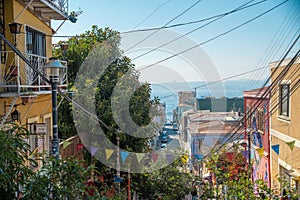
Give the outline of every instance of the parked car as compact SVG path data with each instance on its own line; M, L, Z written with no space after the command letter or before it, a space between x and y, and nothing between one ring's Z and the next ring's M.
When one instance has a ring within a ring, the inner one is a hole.
M162 135L161 139L162 143L166 143L168 140L168 136L166 135Z
M166 143L162 143L161 146L161 148L166 148L167 144Z

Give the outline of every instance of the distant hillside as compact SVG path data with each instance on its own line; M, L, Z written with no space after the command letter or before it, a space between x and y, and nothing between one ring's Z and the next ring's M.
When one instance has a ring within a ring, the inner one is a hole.
M243 95L243 91L250 90L258 88L263 87L266 80L259 80L243 79L238 80L232 80L221 82L216 83L199 81L200 82L177 82L157 83L151 84L154 96L158 92L158 96L163 93L165 95L172 94L176 94L180 91L189 91L197 89L197 97L201 98L207 96L224 97L222 96L231 97L237 97Z

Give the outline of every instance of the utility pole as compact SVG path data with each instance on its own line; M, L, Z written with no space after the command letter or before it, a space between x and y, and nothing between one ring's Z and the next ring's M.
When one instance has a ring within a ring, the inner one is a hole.
M131 179L130 174L130 165L128 168L128 200L131 200L131 180L130 177Z
M250 134L251 132L249 128L247 128L246 133L247 131L248 146L248 168L249 178L251 178L251 134Z
M117 184L118 184L118 192L120 198L120 149L119 144L120 146L119 142L120 138L119 137L115 138L117 139L117 176L118 180L119 180Z

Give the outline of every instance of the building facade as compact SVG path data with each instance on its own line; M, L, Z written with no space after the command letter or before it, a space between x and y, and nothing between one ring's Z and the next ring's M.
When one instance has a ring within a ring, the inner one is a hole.
M271 147L278 151L271 151L271 172L272 170L271 179L271 186L279 192L281 192L285 188L295 189L299 195L300 193L300 125L299 121L300 117L300 91L299 87L300 63L300 58L298 57L294 59L287 59L280 62L276 62L270 63L271 79L271 83L274 83L274 90L272 90L270 107L271 125L270 129L271 141ZM277 181L279 177L282 181ZM280 77L279 80L275 78Z
M244 91L244 100L245 118L245 139L251 138L250 150L252 167L252 181L261 180L265 181L268 184L269 188L271 183L270 168L270 159L269 120L269 106L270 98L269 87L260 88L248 91ZM258 153L257 149L262 149L264 154Z
M51 27L51 20L66 20L68 17L68 0L61 1L51 0L0 0L0 13L1 27L0 32L4 39L0 39L1 46L0 53L1 57L0 68L0 126L3 127L6 122L14 122L22 125L26 124L31 133L28 142L33 150L40 152L44 151L48 152L51 147L52 129L52 115L51 92L51 87L37 71L46 76L46 70L44 66L52 55L52 36L55 32ZM67 83L66 69L60 70L59 87L66 87ZM23 55L21 57L16 54L16 49ZM8 46L9 43L13 44L15 48ZM61 63L66 66L66 62Z
M186 122L182 125L183 130L179 133L184 134L180 137L187 139L181 141L185 141L183 146L189 155L189 163L191 167L196 174L200 172L200 167L198 163L203 157L211 152L212 148L216 148L226 142L226 138L230 135L234 134L236 135L235 140L243 140L243 129L239 129L241 117L231 112L221 112L199 111L189 111L183 114Z

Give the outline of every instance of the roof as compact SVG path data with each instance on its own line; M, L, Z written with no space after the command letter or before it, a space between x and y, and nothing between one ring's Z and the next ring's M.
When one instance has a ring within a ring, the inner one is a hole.
M292 59L293 58L289 58L282 61L283 62L279 61L272 62L268 65L270 65L270 69L278 67L279 63L281 68L281 66L287 66L288 64ZM298 56L294 64L299 64L300 62L300 56Z
M193 122L188 124L187 128L188 128L191 134L225 134L232 133L237 131L237 133L241 133L245 130L241 129L239 130L237 129L241 126L240 125L237 121L233 123L220 120L210 120L212 121Z
M266 94L265 97L266 98L270 98L270 94L269 91L268 90L270 86L266 86L266 87L259 88L247 91L244 91L244 97L259 98L263 97L261 96L265 94L265 92L268 92L267 96Z

